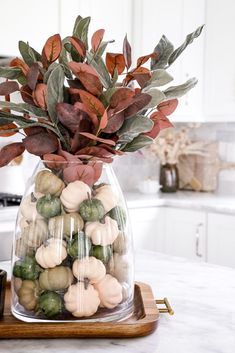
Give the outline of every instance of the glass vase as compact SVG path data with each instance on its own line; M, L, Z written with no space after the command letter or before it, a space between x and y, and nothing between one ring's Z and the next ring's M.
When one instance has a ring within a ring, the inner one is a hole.
M176 164L172 164L166 163L167 164L162 164L160 170L160 177L161 191L167 193L172 193L176 192L179 188L179 176L178 169Z
M12 312L14 316L21 320L29 322L68 321L117 321L125 319L132 314L134 285L133 272L133 254L131 230L125 201L117 180L110 164L98 162L83 164L76 162L43 161L39 163L28 183L19 210L16 224L12 260Z

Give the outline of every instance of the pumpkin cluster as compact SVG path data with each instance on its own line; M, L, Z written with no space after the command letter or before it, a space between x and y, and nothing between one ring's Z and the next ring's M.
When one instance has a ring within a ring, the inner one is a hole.
M96 159L112 163L113 156L135 151L152 143L162 129L172 126L167 117L176 109L179 98L193 88L197 82L194 77L181 85L166 87L174 78L166 71L190 43L201 34L203 26L187 36L185 42L176 50L164 34L151 53L138 58L137 62L132 62L132 52L127 37L124 38L122 51L118 53L106 52L107 45L112 42L103 40L105 31L101 28L92 35L90 47L88 41L88 29L91 17L84 18L77 16L72 35L62 39L58 33L48 38L40 53L25 42L19 41L20 58L13 59L7 67L0 67L0 77L7 81L0 83L0 95L6 100L0 101L0 136L10 136L18 132L24 136L21 142L9 144L0 151L0 166L6 165L13 159L22 154L25 150L48 161L63 161L74 160L81 163L76 172L82 181L98 180ZM17 92L22 99L22 103L13 103L11 95ZM74 171L72 167L66 172L69 179L74 178ZM93 162L89 167L84 166L88 160ZM84 167L86 172L84 177Z
M36 175L33 191L23 199L20 208L20 215L18 236L15 247L16 260L13 267L13 281L18 301L26 314L31 313L37 317L51 319L92 317L99 309L111 310L130 299L132 288L130 276L130 259L128 253L128 240L126 234L126 214L120 203L118 196L110 184L94 184L90 186L80 180L65 182L61 170L42 169Z

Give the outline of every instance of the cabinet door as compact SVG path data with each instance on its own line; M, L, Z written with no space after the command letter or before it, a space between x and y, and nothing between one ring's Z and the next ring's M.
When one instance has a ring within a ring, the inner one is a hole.
M0 40L0 55L9 56L19 56L18 45L18 41L22 40L29 43L32 47L41 52L43 46L48 37L59 32L59 0L51 0L44 3L39 1L25 0L16 1L14 0L10 0L6 1L1 1Z
M129 209L129 213L131 222L133 237L134 249L143 249L155 251L164 252L164 246L165 248L164 239L164 213L165 209L161 207L151 207L147 208L137 208Z
M228 266L235 267L235 216L229 215L209 213L208 216L208 242L207 246L208 250L208 261L215 264Z
M165 217L166 225L166 253L173 255L195 260L198 261L206 261L206 216L204 212L193 211L189 210L173 208L166 208L166 213Z
M235 121L235 64L233 58L235 54L235 48L233 44L234 40L235 24L234 18L235 14L235 0L225 0L221 1L207 0L206 3L206 11L207 15L206 20L205 61L205 112L207 116L207 120L218 121Z

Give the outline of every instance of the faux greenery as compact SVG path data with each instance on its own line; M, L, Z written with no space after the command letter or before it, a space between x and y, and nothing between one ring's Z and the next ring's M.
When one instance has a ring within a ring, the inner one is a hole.
M132 63L131 47L126 36L123 43L123 49L121 53L106 52L104 60L103 56L108 44L113 41L103 41L104 29L97 30L92 36L90 47L88 41L88 29L91 17L84 18L77 16L72 35L62 40L59 34L52 35L46 42L40 54L27 43L19 41L19 50L22 58L16 58L11 61L9 67L0 67L0 77L7 79L0 84L0 95L4 98L0 103L0 136L10 136L18 132L22 134L22 141L5 146L0 152L0 166L4 166L26 150L31 153L51 162L74 160L81 162L81 166L90 161L94 166L97 159L107 162L112 162L112 156L135 151L151 143L161 130L172 125L167 117L177 108L178 99L196 85L197 80L193 78L179 86L171 86L162 90L158 87L168 85L174 78L166 71L169 67L189 44L201 33L203 26L187 36L185 42L178 48L174 50L173 44L163 35L152 53L139 57L136 63ZM19 92L23 102L18 104L11 102L10 95L15 92ZM144 66L150 60L150 69Z

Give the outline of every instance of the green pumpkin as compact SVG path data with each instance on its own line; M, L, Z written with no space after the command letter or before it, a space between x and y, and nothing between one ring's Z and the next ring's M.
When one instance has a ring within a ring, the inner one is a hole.
M86 236L84 232L79 232L69 244L68 243L67 251L71 258L76 259L82 259L82 258L90 255L91 247L92 245L90 239Z
M59 198L54 196L52 196L49 194L46 195L42 197L37 200L36 208L38 213L42 216L46 218L49 218L54 217L60 214L61 212L61 202Z
M122 207L120 206L116 206L109 212L109 216L113 219L117 221L118 227L120 229L124 229L124 228L126 224L126 214Z
M111 246L105 246L95 245L97 246L92 246L92 252L91 256L95 257L100 260L105 264L107 264L109 261L112 255L112 250Z
M42 312L46 317L50 318L57 315L61 313L63 309L62 300L59 294L55 292L51 291L45 291L47 292L43 292L39 298L37 307L41 313Z
M25 256L25 258L16 262L14 265L13 270L13 274L16 278L17 277L27 280L34 280L38 279L39 275L42 270L42 269L37 263L35 258L30 256Z
M83 219L83 220L91 222L97 221L103 218L105 214L105 210L103 205L101 201L97 199L93 198L95 199L89 199L85 200L80 204L79 211L80 214Z

